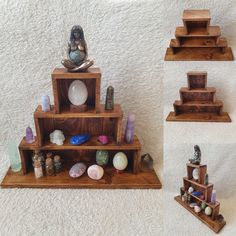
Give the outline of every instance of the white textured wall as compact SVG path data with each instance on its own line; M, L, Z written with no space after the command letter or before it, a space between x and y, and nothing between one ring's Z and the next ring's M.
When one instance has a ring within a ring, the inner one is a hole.
M186 176L186 164L193 154L193 146L198 143L202 151L202 162L208 164L209 179L215 186L218 198L221 203L221 212L226 219L227 225L220 234L226 236L236 235L236 209L234 204L236 195L236 181L235 177L236 165L235 157L236 127L236 112L235 108L236 100L236 61L224 62L212 62L208 61L194 62L188 62L165 62L164 67L163 91L164 109L164 118L166 118L169 112L173 110L173 102L179 99L179 88L187 85L187 81L186 72L195 70L208 72L208 86L216 87L217 90L216 95L217 99L222 99L224 103L224 110L230 113L233 123L208 123L178 122L164 122L164 174L165 194L166 204L164 210L165 214L164 221L164 228L167 235L189 235L190 232L192 236L205 235L215 235L210 230L173 200L173 197L179 193L179 189L183 184L182 177ZM212 18L211 25L218 25L221 27L222 35L227 38L235 56L236 56L236 22L235 18L236 10L236 1L222 1L218 0L194 1L190 0L178 1L177 0L171 1L167 0L164 6L169 11L166 11L166 20L164 24L165 31L164 36L164 41L167 46L170 39L174 37L175 27L183 24L181 18L183 9L210 9ZM180 224L180 219L184 223Z
M95 60L95 65L100 67L103 73L102 82L102 101L104 102L106 86L111 85L115 87L115 100L122 105L126 116L128 112L134 112L137 118L136 131L143 145L143 152L149 152L155 160L156 168L160 170L162 154L162 87L161 80L163 71L161 67L161 60L165 50L162 46L161 23L162 12L161 1L152 0L148 1L124 1L84 0L78 1L66 0L48 1L12 0L6 1L0 0L0 92L1 96L0 105L0 148L1 152L0 159L1 164L0 173L2 178L8 166L8 160L4 153L4 147L10 136L19 142L25 132L25 128L29 125L33 126L33 112L39 102L42 94L48 93L52 100L52 91L50 74L55 67L60 66L60 61L64 55L71 27L75 24L80 24L84 29L88 47L89 56ZM161 233L161 191L131 191L119 190L115 191L77 190L0 190L0 235L156 235Z

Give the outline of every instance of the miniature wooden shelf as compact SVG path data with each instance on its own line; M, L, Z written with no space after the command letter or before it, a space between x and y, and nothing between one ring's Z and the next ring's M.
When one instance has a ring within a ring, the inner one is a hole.
M70 177L68 173L68 169L64 170L55 176L46 176L40 179L35 179L33 170L24 175L20 173L15 173L10 170L9 169L1 184L1 188L76 188L81 189L85 188L92 189L159 189L162 187L161 183L154 170L146 172L141 172L137 174L133 174L132 171L126 171L122 174L118 174L113 168L105 168L105 174L101 180L97 181L91 179L85 174L78 179L74 179Z
M35 142L29 145L23 137L19 146L19 150L22 166L21 173L15 173L9 170L1 183L1 187L6 188L86 188L110 189L125 188L141 189L146 188L156 189L161 188L161 183L154 170L150 170L146 172L142 172L140 167L141 155L141 144L135 135L133 142L129 144L125 143L122 134L123 129L122 126L123 112L120 105L115 104L113 110L105 110L105 106L100 103L100 87L101 73L99 68L89 68L86 72L70 73L66 69L56 68L52 74L52 80L55 105L51 105L51 111L47 112L43 112L41 106L37 107L34 113L34 117L36 133ZM74 179L69 176L69 171L74 164L80 162L86 163L87 167L96 163L96 150L106 150L109 156L107 166L104 167L105 174L101 180L97 181L90 179L86 173L81 177ZM55 176L44 176L39 179L35 178L33 167L32 158L36 150L40 150L45 158L49 152L53 155L59 155L61 159L62 171ZM88 90L88 100L79 108L70 103L68 96L68 90L71 83L76 80L82 80L85 84ZM112 159L117 152L124 152L128 160L128 165L124 172L118 174L113 166ZM56 130L61 130L65 138L63 145L57 145L50 142L50 133ZM71 145L70 140L71 136L88 133L91 137L88 141L80 145ZM99 135L106 135L109 139L109 144L103 145L97 140Z
M57 68L53 71L52 76L52 81L54 97L55 107L55 113L60 113L70 108L70 103L68 97L68 90L71 83L76 80L80 80L85 83L86 86L88 90L88 98L85 104L88 106L88 110L90 111L97 112L99 108L100 102L100 90L101 72L99 68L90 68L85 72L70 73L64 68Z
M207 165L199 165L187 163L187 177L183 177L183 187L180 188L180 196L175 197L175 200L189 211L204 223L210 227L214 231L217 233L221 230L226 223L222 215L219 215L220 206L219 202L212 203L211 198L213 190L213 184L209 184L205 185L204 183L204 179L207 172ZM200 207L203 202L209 207L211 208L211 215L206 215L202 210L198 213L195 212L193 208L189 207L191 203L196 203ZM191 192L189 192L189 187L193 187L194 191L200 192L203 198L196 196ZM194 168L198 170L198 180L193 179L193 172Z
M203 122L232 122L227 112L223 112L223 102L216 99L215 92L216 94L216 89L212 87L207 87L207 72L188 72L188 87L184 87L180 89L180 100L175 101L173 105L174 107L174 112L170 112L166 120L167 121L182 121Z
M216 233L219 233L221 229L225 226L226 222L223 220L221 220L219 216L214 220L213 220L209 217L202 213L198 213L194 212L194 210L187 204L181 200L181 196L176 196L175 199L176 201L191 213L196 217L210 228Z
M209 26L210 22L210 14L209 10L185 10L183 14L183 21L184 27L176 27L175 35L176 39L171 39L169 48L167 48L165 59L167 61L195 61L208 60L223 61L234 60L231 48L228 45L226 38L221 38L221 31L219 26Z

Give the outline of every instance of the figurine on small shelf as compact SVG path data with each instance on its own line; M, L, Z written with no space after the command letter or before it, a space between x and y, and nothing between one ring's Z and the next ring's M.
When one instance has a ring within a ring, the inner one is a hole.
M194 148L194 157L190 159L189 160L191 164L194 164L199 165L201 162L201 151L199 146L197 145L195 145Z
M86 42L84 37L84 33L82 28L80 25L76 25L72 27L70 37L70 41L68 44L67 54L68 58L63 60L62 59L62 64L71 72L84 71L93 65L93 60L91 60L87 59L88 55Z
M50 142L55 144L58 145L63 145L64 141L65 141L65 137L62 131L60 130L56 130L51 133L50 134Z
M29 125L26 129L26 142L30 144L35 142L35 138L32 130L30 126Z
M105 110L113 110L114 108L114 88L111 86L110 85L107 89L106 96L105 106Z

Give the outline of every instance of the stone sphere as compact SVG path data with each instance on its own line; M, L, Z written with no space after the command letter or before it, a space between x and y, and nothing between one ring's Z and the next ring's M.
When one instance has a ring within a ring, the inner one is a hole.
M119 153L116 153L113 159L113 166L118 170L123 170L127 167L128 163L128 159L126 155L124 154L126 153L121 152L117 152Z
M81 105L85 103L88 97L88 91L86 86L83 82L79 80L75 80L70 84L68 92L68 97L70 101L73 105L77 106Z
M91 166L90 166L87 171L89 177L94 180L98 180L102 178L104 174L104 169L100 166L95 164Z
M205 209L205 214L208 216L210 216L212 212L212 210L208 205Z
M108 151L104 150L98 150L96 153L96 163L101 166L103 166L107 165L109 158L109 156Z

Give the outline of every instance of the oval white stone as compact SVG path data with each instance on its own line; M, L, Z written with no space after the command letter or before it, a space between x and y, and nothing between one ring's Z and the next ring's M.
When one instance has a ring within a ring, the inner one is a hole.
M192 175L195 180L198 180L199 179L199 175L198 168L195 168L194 170L193 168Z
M212 211L212 210L209 206L205 208L205 214L209 216L211 215Z
M91 179L98 180L102 178L104 174L104 170L101 166L95 164L91 166L90 166L87 171L88 175Z
M128 163L128 160L126 155L124 154L126 153L121 152L117 152L119 153L116 153L113 159L113 166L118 170L123 170L127 167Z
M68 92L68 97L69 99L72 104L77 106L81 105L85 103L88 97L88 91L86 86L83 82L79 80L74 80L70 85Z

